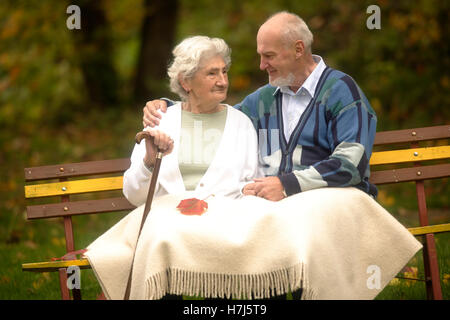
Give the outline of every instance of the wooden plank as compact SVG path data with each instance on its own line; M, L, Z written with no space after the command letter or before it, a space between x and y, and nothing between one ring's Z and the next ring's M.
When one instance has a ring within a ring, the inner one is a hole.
M56 271L60 268L66 268L70 266L77 266L83 269L90 268L90 265L88 259L75 259L77 260L59 261L53 261L34 263L30 263L22 264L22 270L24 271L43 272ZM429 233L450 232L450 223L448 224L443 224L423 227L411 228L407 229L414 235L421 235Z
M76 163L63 164L44 166L25 168L24 170L25 180L30 181L68 177L74 177L88 175L105 174L119 172L123 172L129 168L131 163L129 158L97 161L92 161Z
M443 224L428 226L409 228L408 229L412 234L416 236L421 235L433 233L449 232L450 230L450 223L446 223L448 224Z
M22 264L22 271L39 272L48 272L57 271L61 268L66 268L70 266L77 266L81 269L87 269L91 268L88 259L84 258L82 259L71 260L63 261L50 261L46 262L30 263Z
M417 141L423 141L430 140L443 139L450 138L450 125L441 125L443 126L438 126L419 128L401 130L397 130L378 132L376 134L374 142L374 145L381 145L399 143Z
M32 198L64 195L75 194L104 191L117 190L121 190L123 186L123 176L118 176L116 177L112 177L92 179L88 179L71 181L52 183L40 184L25 186L25 198Z
M393 183L416 181L421 180L441 178L450 177L450 164L440 164L436 165L423 166L408 168L404 168L389 170L371 171L369 181L374 184L379 185Z
M400 150L388 151L374 152L371 157L370 162L371 166L375 165L388 164L410 162L423 161L430 160L445 159L450 158L450 146L437 146L439 147L416 148Z
M27 206L27 218L30 219L50 218L77 215L90 214L94 214L108 212L114 212L127 210L131 210L135 208L125 197L119 197L115 198L112 198L96 200L90 200L61 203Z

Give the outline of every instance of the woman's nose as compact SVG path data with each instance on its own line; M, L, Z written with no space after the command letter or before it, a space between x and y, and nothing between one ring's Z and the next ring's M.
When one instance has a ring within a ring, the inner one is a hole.
M226 73L221 73L218 78L217 81L217 85L224 86L228 83L228 78Z

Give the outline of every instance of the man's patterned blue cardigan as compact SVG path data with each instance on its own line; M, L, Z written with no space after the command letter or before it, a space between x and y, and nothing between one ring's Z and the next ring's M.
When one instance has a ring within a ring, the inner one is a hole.
M317 85L314 96L302 115L289 140L285 140L282 118L282 95L279 89L269 85L265 85L248 96L239 104L235 106L251 119L258 134L260 157L266 176L279 176L287 195L322 187L341 187L354 186L375 197L377 193L376 187L368 181L370 173L369 162L376 131L377 117L369 102L360 88L351 77L340 71L327 67L324 71Z

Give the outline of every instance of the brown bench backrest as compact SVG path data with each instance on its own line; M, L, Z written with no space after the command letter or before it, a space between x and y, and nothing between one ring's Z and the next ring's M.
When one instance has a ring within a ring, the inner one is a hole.
M432 127L380 132L376 134L374 145L374 150L378 147L384 147L399 144L409 143L409 148L389 151L374 151L370 160L371 170L371 174L370 181L377 185L402 182L417 181L429 179L448 177L450 174L450 163L447 162L450 157L450 147L447 140L446 145L419 148L419 142L432 141L436 141L439 145L439 140L450 138L450 125ZM377 166L384 165L399 165L400 168L391 168L388 170L375 170ZM423 165L424 161L435 160L431 165ZM435 164L436 160L447 160L446 163L441 163ZM412 164L411 168L401 168L405 164Z
M25 198L32 199L50 197L50 199L59 198L59 202L31 205L27 206L27 215L28 219L63 217L64 221L67 251L74 251L73 230L71 217L75 215L103 213L130 210L135 208L122 194L122 174L130 165L130 158L120 159L45 166L26 168L24 170L26 183L30 182L25 188ZM83 194L94 199L72 201L71 196ZM111 193L115 193L113 198Z

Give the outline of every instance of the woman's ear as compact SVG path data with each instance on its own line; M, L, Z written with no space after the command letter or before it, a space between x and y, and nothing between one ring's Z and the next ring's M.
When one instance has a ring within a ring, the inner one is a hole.
M190 90L189 81L185 79L180 75L179 74L178 79L180 84L184 90L188 93L190 92Z

